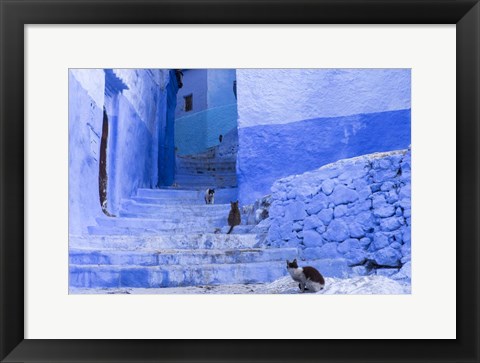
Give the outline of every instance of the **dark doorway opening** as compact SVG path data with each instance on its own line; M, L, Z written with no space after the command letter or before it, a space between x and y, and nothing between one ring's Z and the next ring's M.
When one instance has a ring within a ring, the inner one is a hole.
M108 182L107 169L107 146L109 127L107 112L104 107L103 112L103 116L102 133L100 147L100 152L99 175L99 193L100 203L103 213L108 216L112 216L107 209L107 186Z

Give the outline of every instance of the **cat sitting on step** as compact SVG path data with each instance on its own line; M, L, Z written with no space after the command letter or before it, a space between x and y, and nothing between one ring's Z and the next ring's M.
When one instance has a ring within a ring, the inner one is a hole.
M286 259L287 265L287 269L294 281L299 282L299 287L302 293L306 290L315 292L319 291L324 288L325 284L325 280L318 270L313 267L309 266L302 267L298 267L296 258L291 263Z
M214 198L215 190L210 188L206 190L204 198L207 205L208 204L214 204Z
M230 227L229 232L228 230L227 235L231 233L234 227L241 224L241 217L240 210L238 206L238 200L235 202L230 202L231 206L231 209L229 213L228 219L228 223Z

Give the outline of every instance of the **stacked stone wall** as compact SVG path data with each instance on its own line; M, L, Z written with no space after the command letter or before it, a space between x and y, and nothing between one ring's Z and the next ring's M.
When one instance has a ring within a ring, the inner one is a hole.
M411 153L409 149L397 151L371 154L339 161L325 166L313 171L280 179L272 186L272 203L269 209L269 231L264 243L271 247L294 246L299 247L299 255L302 260L328 261L329 274L337 276L365 275L374 273L404 279L410 279L411 239Z

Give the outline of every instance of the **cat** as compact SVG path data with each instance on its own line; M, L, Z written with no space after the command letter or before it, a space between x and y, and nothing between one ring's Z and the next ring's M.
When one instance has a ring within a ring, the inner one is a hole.
M317 292L324 288L325 284L325 280L319 271L313 267L309 266L302 267L298 267L296 258L291 263L286 259L287 265L287 269L291 276L294 281L299 282L299 287L302 293L306 290Z
M238 205L238 200L235 202L230 202L231 206L231 210L230 210L228 218L228 223L230 227L229 232L228 230L227 234L230 234L235 226L240 225L241 221L241 214Z
M206 190L204 198L207 205L208 204L214 204L214 198L215 190L210 188Z

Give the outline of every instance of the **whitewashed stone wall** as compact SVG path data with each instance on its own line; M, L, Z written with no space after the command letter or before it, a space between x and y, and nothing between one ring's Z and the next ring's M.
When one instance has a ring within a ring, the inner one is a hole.
M265 243L271 247L286 246L298 246L300 258L306 262L313 260L329 261L330 270L329 274L340 276L378 274L400 278L410 279L411 239L411 188L410 149L383 153L377 153L339 161L310 172L281 179L276 182L272 189L272 204L269 210L269 219L270 227Z

